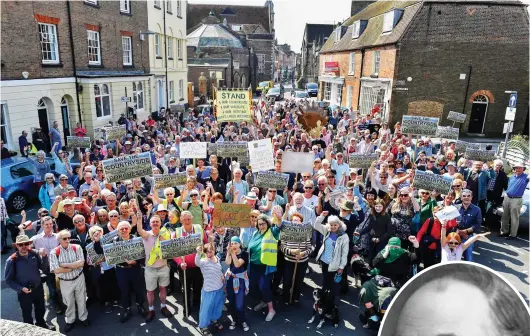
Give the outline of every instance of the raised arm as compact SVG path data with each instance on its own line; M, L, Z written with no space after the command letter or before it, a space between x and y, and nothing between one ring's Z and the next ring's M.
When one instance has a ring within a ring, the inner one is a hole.
M138 211L138 213L132 215L131 217L136 217L136 222L137 230L138 234L144 239L147 239L149 235L149 233L148 232L144 230L142 221L143 217L140 211Z

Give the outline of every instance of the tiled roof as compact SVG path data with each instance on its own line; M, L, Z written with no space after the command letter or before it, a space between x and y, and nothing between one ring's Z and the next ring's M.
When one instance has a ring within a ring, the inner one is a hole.
M306 42L311 43L316 39L321 36L322 41L323 37L327 37L331 34L335 27L333 24L306 24L304 36L308 36Z
M321 53L359 49L365 47L395 43L399 40L419 9L420 9L423 3L419 0L410 0L406 1L378 1L368 6L362 11L345 21L342 25L348 27L346 32L338 42L334 41L336 36L334 31L330 34L328 39L320 51ZM402 17L392 31L387 34L382 34L384 14L394 8L404 10ZM352 24L359 20L369 20L366 28L358 38L352 40Z
M243 24L242 27L242 31L246 34L268 34L268 32L259 24Z
M233 12L236 14L232 16L229 22L239 24L259 24L268 32L270 31L269 22L269 16L268 7L262 6L224 5L208 4L196 4L188 3L187 8L187 29L194 27L200 23L202 19L208 16L211 10L216 14L214 15L222 20L221 14L226 10L229 12Z

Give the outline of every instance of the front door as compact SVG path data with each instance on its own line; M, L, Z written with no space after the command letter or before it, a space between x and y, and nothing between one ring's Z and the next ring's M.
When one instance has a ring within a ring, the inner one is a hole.
M164 82L163 80L159 80L157 81L158 101L158 110L159 112L162 107L166 107L165 104L165 97Z
M47 112L47 108L40 108L39 107L38 112L39 125L42 130L42 131L46 136L49 140L49 134L50 130L49 128ZM51 149L50 140L46 145L48 151Z
M67 136L71 136L70 131L69 116L68 105L62 105L61 108L62 119L63 123L64 143L67 144Z
M469 122L468 133L475 134L479 134L483 132L484 125L486 113L488 105L487 103L478 102L474 102L472 106L470 121Z

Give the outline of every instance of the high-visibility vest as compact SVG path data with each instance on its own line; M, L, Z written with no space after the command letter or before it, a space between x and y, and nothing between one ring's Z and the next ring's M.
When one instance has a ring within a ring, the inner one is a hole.
M265 265L270 266L276 266L277 264L278 240L274 236L271 230L269 228L262 239L261 246L261 251L260 262Z

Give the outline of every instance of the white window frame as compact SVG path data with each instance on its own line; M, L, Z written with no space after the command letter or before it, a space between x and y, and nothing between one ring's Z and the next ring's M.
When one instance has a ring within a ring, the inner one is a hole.
M125 13L129 14L131 13L130 4L131 6L131 1L129 0L120 0L120 11L121 13Z
M174 81L172 80L170 81L169 82L168 91L169 101L175 101L174 98Z
M177 4L177 16L179 16L180 18L181 14L181 2L180 0L176 0Z
M171 36L167 36L167 57L172 59L173 57L173 37Z
M359 37L360 35L360 20L356 21L352 24L352 39L355 39Z
M179 81L179 99L184 98L184 81L185 80L181 79Z
M137 111L143 111L145 106L144 95L144 83L145 82L142 81L138 82L133 82L133 95L134 107L135 105ZM138 104L140 100L140 96L141 98L142 106L140 107L139 108ZM141 90L139 89L140 85L142 86Z
M347 99L346 103L348 108L350 108L352 107L353 93L353 86L347 86Z
M132 37L128 36L122 36L122 40L123 60L123 65L133 65L132 41ZM127 49L128 46L128 51Z
M380 65L381 57L380 52L379 50L375 50L373 56L373 74L379 73L380 69Z
M355 73L355 56L356 56L355 52L351 52L349 55L349 75L354 75Z
M258 73L265 73L265 58L266 60L265 54L256 54L257 59L258 63Z
M238 32L242 30L242 25L236 24L232 24L231 27L232 30L236 32Z
M84 2L89 4L98 5L98 0L84 0Z
M160 8L161 8L160 4L160 0L154 0L154 6Z
M383 35L384 33L388 33L392 31L394 27L394 24L395 10L391 10L393 11L386 12L384 15L383 27L382 31Z
M235 70L239 70L240 66L240 61L238 60L234 60L233 63L233 67Z
M324 96L323 100L326 101L330 101L331 99L332 87L332 83L330 82L324 82Z
M172 0L166 0L166 10L168 13L172 13Z
M7 101L0 101L0 132L2 135L2 139L6 148L12 148L11 129L10 131L9 115Z
M99 95L94 92L94 100L96 112L96 118L99 119L105 118L112 117L112 102L110 86L110 85L105 83L103 84L95 84L93 87L94 90L96 86L99 87ZM104 106L103 101L105 97L108 97L109 103L109 109L108 114L105 114ZM99 111L101 115L99 117L98 114L98 106L96 102L96 100L99 96L100 100L100 106L101 110ZM106 94L103 93L103 88L106 86L108 90L108 93Z
M154 37L155 43L155 56L160 57L161 57L160 48L161 41L160 34L156 33Z
M89 65L101 65L101 50L100 35L98 31L88 30L87 31L87 41L88 51ZM97 47L95 46L90 46L90 41L94 41L97 43ZM97 48L97 53L91 53L90 49L92 48ZM92 60L94 61L90 61L91 55L97 56L97 60ZM92 35L97 38L95 39L91 39L91 34Z
M51 24L42 23L38 22L39 30L39 35L41 50L41 60L43 64L58 64L60 61L58 44L57 33L57 25ZM51 56L55 55L55 59L45 59L45 54L49 54ZM47 41L44 41L45 36Z
M182 59L182 41L184 40L180 39L177 39L177 57L178 59Z

